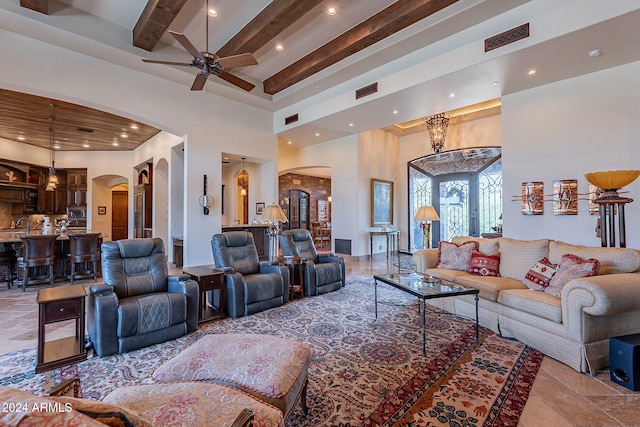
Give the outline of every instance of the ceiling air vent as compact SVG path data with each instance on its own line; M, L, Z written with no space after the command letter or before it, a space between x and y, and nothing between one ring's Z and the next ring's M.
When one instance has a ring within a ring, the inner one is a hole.
M285 118L285 125L289 125L290 124L298 121L299 119L298 114L294 114Z
M514 42L526 38L530 36L529 27L529 23L527 23L509 30L502 33L489 38L485 40L485 52L487 52Z
M355 93L355 99L359 99L364 97L378 92L378 82L374 83L356 90Z
M81 127L77 127L77 129L79 132L92 133L95 131L94 129Z

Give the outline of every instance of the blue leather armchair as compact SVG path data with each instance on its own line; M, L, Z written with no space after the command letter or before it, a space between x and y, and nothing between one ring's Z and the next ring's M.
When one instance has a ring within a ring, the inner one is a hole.
M302 257L304 261L302 265L303 269L303 291L305 296L314 296L337 290L346 285L346 267L344 259L334 254L318 254L309 231L305 229L284 230L280 237L280 243L283 255L287 256Z
M212 252L215 266L224 270L225 274L225 289L227 314L234 318L245 316L283 305L288 301L289 291L289 271L287 267L275 265L269 262L260 262L252 234L244 231L232 231L214 235L211 240Z
M188 275L169 276L163 241L158 238L146 238L103 242L102 247L102 273L105 285L94 285L89 288L87 318L88 329L95 351L100 357L114 353L122 353L177 338L197 329L198 321L199 287Z

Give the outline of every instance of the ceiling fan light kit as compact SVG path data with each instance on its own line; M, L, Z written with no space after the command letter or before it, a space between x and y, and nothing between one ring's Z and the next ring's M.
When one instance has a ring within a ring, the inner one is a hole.
M184 34L174 31L168 31L184 49L193 56L192 62L185 62L163 61L147 59L142 59L143 62L168 65L186 66L198 68L200 71L197 75L191 87L191 91L199 91L203 89L206 83L208 76L212 74L238 87L247 91L251 91L255 85L228 72L227 70L238 67L257 65L258 63L253 54L249 53L240 54L221 58L209 51L208 42L208 1L205 0L206 32L206 50L202 53L192 44Z

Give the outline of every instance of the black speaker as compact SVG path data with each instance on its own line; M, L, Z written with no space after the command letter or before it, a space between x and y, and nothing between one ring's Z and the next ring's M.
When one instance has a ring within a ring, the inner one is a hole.
M610 377L612 381L623 386L633 391L640 391L640 334L629 335L610 338L609 360L610 370Z

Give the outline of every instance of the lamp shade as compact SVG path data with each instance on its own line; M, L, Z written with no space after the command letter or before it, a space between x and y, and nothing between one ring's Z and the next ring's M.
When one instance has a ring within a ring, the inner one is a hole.
M587 181L595 186L604 190L611 190L615 189L617 190L631 183L640 176L640 170L617 170L613 171L596 172L585 174Z
M287 222L288 220L282 209L279 205L275 204L270 205L266 206L261 216L262 221L267 221L272 224L279 222Z
M438 215L433 206L421 206L418 211L414 217L414 220L419 221L439 221L440 219Z

